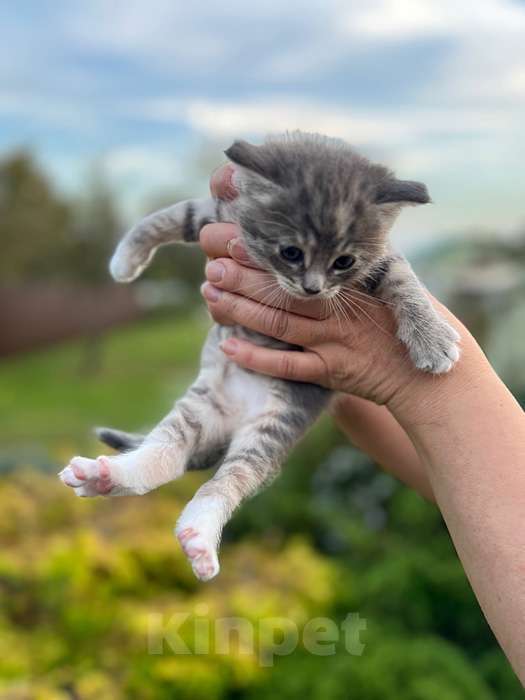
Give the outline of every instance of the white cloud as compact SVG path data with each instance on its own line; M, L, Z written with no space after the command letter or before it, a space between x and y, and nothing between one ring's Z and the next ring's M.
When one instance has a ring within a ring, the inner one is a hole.
M524 64L510 69L507 77L503 82L503 89L512 95L518 96L523 99L525 96L525 61Z
M472 36L480 32L492 34L505 32L518 33L525 27L525 10L512 0L481 0L461 2L454 0L381 0L350 8L344 17L343 24L349 34L359 36L365 35L373 39L401 40L442 36L448 37L459 36Z
M70 42L86 50L103 52L128 59L132 64L139 62L164 74L177 73L186 69L193 73L207 71L213 66L230 64L235 58L240 45L250 41L257 31L258 22L270 20L281 23L287 15L292 18L302 4L295 2L295 10L276 1L252 4L239 0L231 0L227 3L216 1L189 4L176 0L153 0L131 3L120 0L110 3L105 0L92 0L80 12L74 7L60 20ZM247 23L239 32L237 26ZM331 11L328 2L324 10Z
M431 227L446 223L497 217L506 206L508 220L524 211L517 187L525 154L521 145L525 108L525 5L509 0L368 0L320 0L253 3L237 0L187 4L179 0L151 0L144 2L93 0L82 5L62 1L30 23L11 10L0 55L0 118L7 118L6 145L20 123L20 134L31 133L62 184L82 183L82 163L108 149L103 159L109 176L129 208L159 188L175 187L180 181L178 160L201 137L226 143L239 135L258 139L266 133L298 128L344 137L374 157L383 158L411 177L433 177L445 205ZM366 73L366 65L391 80L392 90L384 97ZM453 199L462 188L471 190L476 206L469 211ZM165 149L157 141L174 125L173 138ZM409 63L421 54L425 72ZM397 106L391 101L397 85L401 89ZM346 68L352 75L348 90L344 78ZM491 187L500 197L490 200ZM56 139L62 130L68 139Z
M365 35L370 38L400 40L447 31L448 19L443 11L443 4L431 3L420 0L385 0L379 3L373 3L369 6L363 6L363 12L350 10L344 19L344 26L349 34L361 36Z
M144 207L150 204L161 195L168 193L174 194L184 181L184 168L174 151L173 145L149 146L135 144L130 146L116 148L106 152L100 157L100 164L107 179L112 188L118 193L124 218L129 222L144 214Z
M422 83L420 92L416 99L426 102L470 105L489 104L499 100L525 107L525 55L523 47L525 40L525 6L512 0L478 0L474 3L449 0L378 0L356 7L351 7L343 14L342 27L351 40L384 46L390 43L405 43L410 41L440 39L449 43L449 48L436 72L426 84Z
M447 105L430 107L407 106L403 109L360 110L328 103L324 101L264 96L242 101L227 101L204 99L192 99L186 100L163 98L145 101L141 104L127 106L134 114L156 121L169 123L176 121L185 123L193 129L211 138L230 138L243 135L262 135L296 129L319 132L344 138L355 144L377 144L395 145L438 136L442 139L448 135L452 136L503 132L509 128L509 113L495 107L491 109L467 108L455 109Z
M160 180L164 182L170 180L175 183L180 182L181 174L176 160L169 148L159 150L158 147L154 148L144 146L132 145L111 150L104 155L102 159L103 166L109 177L115 180L133 178L140 174L148 175L153 185Z

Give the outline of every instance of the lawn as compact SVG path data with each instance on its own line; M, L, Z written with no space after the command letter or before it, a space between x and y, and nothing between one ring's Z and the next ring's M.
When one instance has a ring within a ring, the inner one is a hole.
M158 317L117 329L91 341L80 340L3 361L0 365L0 438L4 453L4 463L15 452L19 455L47 452L62 455L70 445L92 446L91 429L98 425L109 425L131 430L152 426L170 407L196 374L199 360L199 350L210 323L202 312L186 317Z
M0 610L0 698L16 700L265 700L269 698L328 700L383 700L388 697L406 700L518 700L523 693L481 615L437 510L381 472L354 449L325 417L291 454L278 481L239 510L223 533L220 576L207 584L197 583L171 531L176 518L207 473L193 473L144 497L77 499L54 475L72 454L100 452L90 428L101 423L134 430L154 425L194 377L209 320L202 312L183 316L158 316L111 332L93 342L77 341L4 361L0 367ZM225 618L242 618L255 632L255 645L246 651L233 642L224 653L213 638L207 653L195 653L208 630ZM294 651L267 661L273 642L262 633L265 624L280 617L298 630L300 642ZM338 642L328 655L310 654L303 642L308 623L322 616L338 633ZM182 654L153 640L162 653L151 652L152 621L161 625L182 614L187 618L179 633L192 653ZM340 632L348 614L366 618L362 654L349 654Z

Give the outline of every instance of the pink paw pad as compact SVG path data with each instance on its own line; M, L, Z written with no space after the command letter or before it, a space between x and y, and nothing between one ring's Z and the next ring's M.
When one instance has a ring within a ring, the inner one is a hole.
M68 466L60 472L59 476L63 483L70 487L75 489L75 493L79 496L88 496L107 495L115 490L116 486L111 474L111 459L104 456L92 459L77 456L73 458Z
M64 474L60 476L64 484L72 488L75 488L77 484L71 479L67 473Z
M107 494L113 489L114 485L111 480L110 463L108 458L103 456L99 456L96 461L98 469L98 477L94 485L96 490L100 494Z
M209 580L217 574L219 570L218 563L215 563L211 556L203 556L191 563L194 571L194 572L199 579L205 581Z
M110 479L110 470L109 461L107 457L100 456L102 457L98 457L97 462L99 466L99 478L105 481Z
M178 539L184 549L185 543L190 539L198 535L197 531L192 528L186 528L177 534Z
M73 472L76 478L80 480L86 480L86 476L83 470L79 467L73 464L72 469Z
M178 538L184 552L188 558L195 574L201 581L206 581L216 576L219 571L219 565L216 550L195 528L188 527L177 533Z

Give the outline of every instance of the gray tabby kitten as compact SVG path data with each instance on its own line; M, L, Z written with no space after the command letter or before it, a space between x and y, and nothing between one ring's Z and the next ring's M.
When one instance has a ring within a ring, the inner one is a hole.
M110 263L111 274L120 282L131 282L147 267L158 247L176 242L196 243L202 226L213 221L239 222L248 254L262 268L273 272L278 286L295 297L331 298L348 286L388 301L396 317L399 337L417 368L437 374L449 371L459 357L458 334L434 309L405 258L391 252L386 236L403 205L430 202L425 185L396 179L391 171L360 156L343 141L299 133L290 136L268 139L261 147L237 140L225 153L235 165L234 182L240 194L233 203L210 198L184 201L148 216L123 237ZM326 406L332 392L317 386L271 378L242 369L228 359L218 345L229 336L242 337L276 348L291 347L238 326L226 327L215 324L210 331L203 350L199 376L169 414L145 437L101 428L99 438L122 453L96 459L74 457L59 477L80 496L144 494L180 476L188 469L217 466L214 476L199 489L178 520L176 533L197 577L207 581L219 572L217 551L224 525L241 502L274 478L287 454Z

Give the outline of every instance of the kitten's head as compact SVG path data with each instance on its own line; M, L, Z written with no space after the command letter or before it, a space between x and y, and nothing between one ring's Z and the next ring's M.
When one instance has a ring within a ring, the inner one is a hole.
M386 252L388 232L403 205L430 202L425 184L397 180L391 171L360 156L342 141L315 135L297 133L290 136L268 139L261 147L237 140L225 153L236 166L235 183L240 191L237 203L245 244L251 256L261 267L274 273L281 287L294 296L303 297L316 295L327 298L335 295L342 286L354 285L365 279L373 266Z

